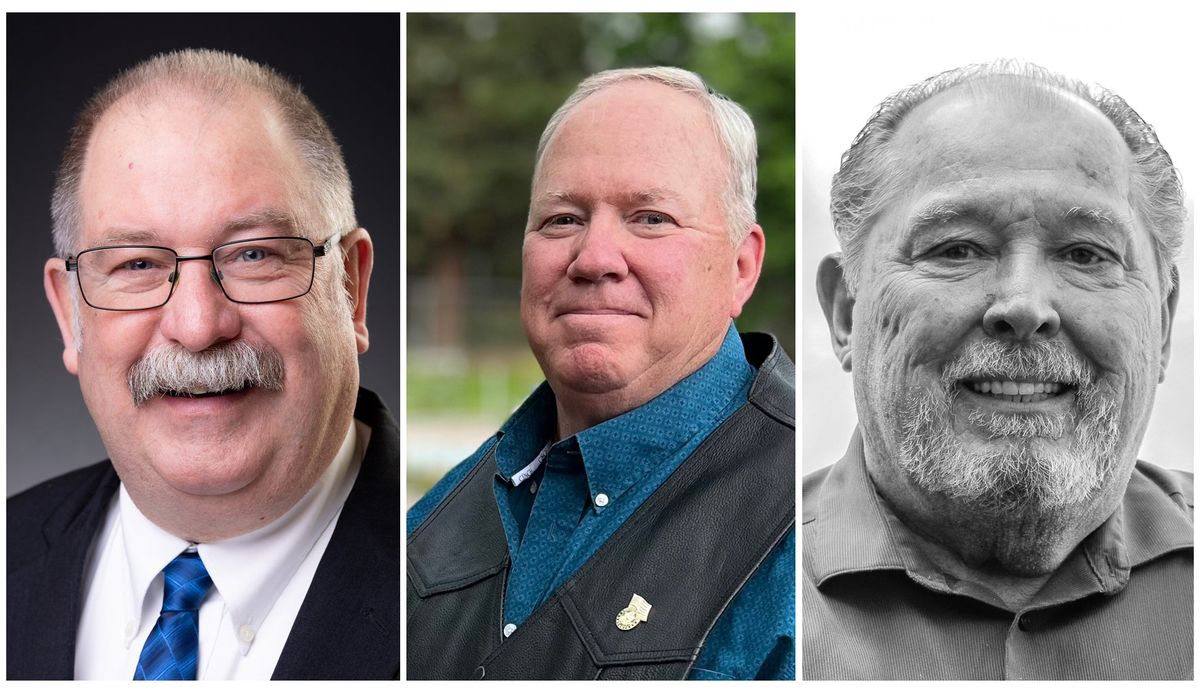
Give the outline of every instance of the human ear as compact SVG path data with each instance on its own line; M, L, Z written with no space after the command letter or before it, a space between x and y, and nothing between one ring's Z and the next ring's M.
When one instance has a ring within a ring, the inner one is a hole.
M733 300L730 317L735 318L739 316L745 303L751 296L761 273L765 249L765 236L761 226L756 224L751 227L746 236L738 246L736 250Z
M1162 344L1160 352L1160 366L1158 382L1162 383L1166 376L1166 370L1170 357L1170 349L1171 333L1178 302L1179 292L1179 274L1177 266L1172 265L1171 269L1172 289L1163 301L1161 309L1161 318L1162 322L1160 335L1162 339Z
M74 375L78 375L78 347L75 330L77 302L72 295L71 280L65 266L65 261L60 258L51 258L45 263L43 281L46 296L54 313L64 344L63 362L67 371Z
M851 356L852 352L851 343L852 319L854 300L849 291L841 264L841 253L834 253L823 258L819 265L817 276L817 288L818 298L829 327L833 349L844 370L848 372L852 369Z
M358 353L365 353L369 346L369 337L366 323L367 301L370 277L373 267L373 244L367 231L362 228L357 228L342 239L341 243L343 247L346 278L345 292L352 303L352 316Z

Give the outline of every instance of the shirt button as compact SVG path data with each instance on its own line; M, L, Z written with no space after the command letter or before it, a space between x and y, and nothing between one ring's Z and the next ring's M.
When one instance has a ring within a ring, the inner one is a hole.
M536 494L538 487L538 485L536 481L530 483L529 492L532 494Z
M255 629L248 625L242 625L238 631L238 636L241 641L248 644L254 640L256 634Z
M503 637L510 637L517 627L514 623L507 623L503 628Z
M131 620L126 623L124 629L125 637L128 638L132 637L135 635L137 627L135 622Z
M600 493L595 496L594 503L597 507L605 507L609 502L609 498L605 493Z

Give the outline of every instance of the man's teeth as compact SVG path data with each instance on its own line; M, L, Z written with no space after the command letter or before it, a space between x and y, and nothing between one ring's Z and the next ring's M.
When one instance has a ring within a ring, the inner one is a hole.
M188 396L192 397L210 395L232 393L238 392L246 388L249 384L243 384L242 386L233 388L217 390L201 386L177 390L168 391L168 394L179 397Z
M978 392L1010 395L1055 394L1061 390L1061 384L1052 382L1026 382L1004 381L971 382L974 390Z
M1012 401L1028 402L1041 401L1059 393L1063 387L1062 383L1052 382L1021 382L1008 380L1002 381L996 380L994 381L971 381L970 386L976 392L986 394Z

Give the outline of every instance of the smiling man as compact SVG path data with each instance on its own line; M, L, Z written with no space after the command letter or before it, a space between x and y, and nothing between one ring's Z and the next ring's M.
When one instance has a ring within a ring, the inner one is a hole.
M10 678L166 679L377 678L398 676L398 428L380 399L359 387L357 354L367 349L366 302L373 257L370 236L356 225L349 178L333 134L308 98L271 69L226 53L190 50L153 57L110 82L81 111L59 171L52 208L57 256L45 265L45 289L65 341L63 360L79 387L111 459L37 486L8 502L8 674Z
M755 288L766 242L754 216L756 146L753 125L741 107L709 90L697 75L673 67L604 71L585 80L550 120L539 143L523 249L522 323L546 380L492 439L440 481L408 514L408 676L412 679L443 678L794 678L794 366L772 337L761 334L739 335L731 325Z
M1178 288L1175 267L1185 214L1179 178L1153 131L1118 95L1032 66L998 62L946 72L889 97L859 134L833 180L832 211L843 253L823 260L817 284L836 353L853 377L859 424L844 458L804 480L804 675L811 679L1191 678L1192 666L1192 476L1136 460L1158 383L1165 375Z

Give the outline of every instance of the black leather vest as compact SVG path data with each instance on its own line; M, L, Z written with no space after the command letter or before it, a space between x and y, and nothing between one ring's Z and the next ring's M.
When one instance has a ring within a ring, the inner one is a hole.
M502 613L509 559L492 489L495 474L494 447L411 536L408 543L407 679L680 679L685 677L713 625L750 576L795 523L794 366L770 336L758 334L742 335L749 361L759 367L746 403L721 424L682 465L649 497L580 570L565 583L508 638L502 638ZM617 628L616 617L636 593L652 604L650 619L627 631Z

